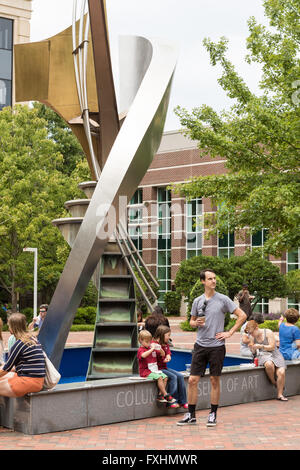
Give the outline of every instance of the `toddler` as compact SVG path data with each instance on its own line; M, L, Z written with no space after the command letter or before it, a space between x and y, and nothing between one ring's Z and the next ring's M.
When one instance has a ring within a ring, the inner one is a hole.
M152 343L152 336L150 332L146 330L142 330L139 334L138 338L141 346L138 350L137 356L139 363L139 368L140 376L155 380L159 391L157 400L162 403L164 402L170 404L175 403L176 400L170 395L166 392L166 387L168 376L158 369L157 360L157 354L165 355L161 348L157 343Z

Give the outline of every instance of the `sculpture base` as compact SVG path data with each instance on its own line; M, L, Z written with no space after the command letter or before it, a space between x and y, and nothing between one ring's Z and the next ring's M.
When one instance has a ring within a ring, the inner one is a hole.
M61 384L52 391L47 391L27 395L21 398L10 398L0 397L0 425L29 435L48 433L135 420L169 414L179 414L184 409L168 409L156 401L157 393L156 384L150 380L143 380L137 377ZM221 392L220 407L276 398L276 388L269 383L263 367L251 368L244 365L224 367L221 379ZM299 380L300 362L287 364L285 394L289 396L300 394L300 385ZM210 407L210 384L209 373L199 380L197 409L206 409Z

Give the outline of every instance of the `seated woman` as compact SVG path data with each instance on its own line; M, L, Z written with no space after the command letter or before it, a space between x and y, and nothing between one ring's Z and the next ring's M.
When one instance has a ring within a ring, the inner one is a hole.
M281 317L279 321L279 335L280 351L283 356L285 360L300 359L300 329L295 325L298 320L300 316L298 310L291 308L285 311L284 317ZM284 318L285 317L286 321L284 324Z
M3 322L1 318L0 319L0 366L4 361L4 347L2 333L3 326Z
M245 333L245 330L248 322L246 321L242 326L240 330L241 337L240 344L240 354L245 357L248 357L252 359L255 357L249 347L250 342L251 344L250 335ZM260 324L264 322L264 318L262 314L260 313L253 313L251 317L250 316L250 320L255 320L257 324Z
M16 341L10 349L8 358L6 362L0 370L0 395L10 397L21 397L28 393L37 392L41 391L43 387L45 374L45 362L42 348L36 337L29 333L27 329L26 318L23 314L15 313L8 318L8 324L10 333L15 336ZM14 367L15 372L11 372Z
M275 337L272 331L268 329L260 329L257 322L251 319L247 324L245 332L251 334L251 339L250 348L253 353L258 352L258 366L264 366L267 375L272 384L277 387L277 399L281 401L287 401L288 399L283 396L283 392L285 383L285 362L283 357L276 345Z

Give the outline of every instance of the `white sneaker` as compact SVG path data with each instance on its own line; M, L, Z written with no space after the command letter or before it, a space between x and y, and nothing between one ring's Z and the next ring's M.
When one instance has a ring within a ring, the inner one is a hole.
M193 425L197 424L196 418L191 417L191 415L190 413L186 413L183 419L177 422L177 425L181 426L186 425Z
M207 424L208 427L216 426L217 423L216 418L216 414L214 412L210 412L212 413L209 413Z

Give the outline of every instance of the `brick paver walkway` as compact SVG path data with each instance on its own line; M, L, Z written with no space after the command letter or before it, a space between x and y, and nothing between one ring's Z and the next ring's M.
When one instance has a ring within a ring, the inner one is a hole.
M300 396L289 397L289 402L281 402L274 400L243 404L220 408L218 412L218 423L216 428L206 428L208 410L197 411L198 425L180 427L175 424L183 415L181 414L151 418L121 423L33 436L25 435L0 427L0 450L150 450L255 450L300 450ZM170 319L174 347L191 348L195 338L195 333L181 331L177 325L179 319ZM70 333L67 344L91 344L94 332ZM235 334L227 343L227 352L239 354L239 334ZM6 342L8 336L4 334ZM147 435L147 444L144 440Z

